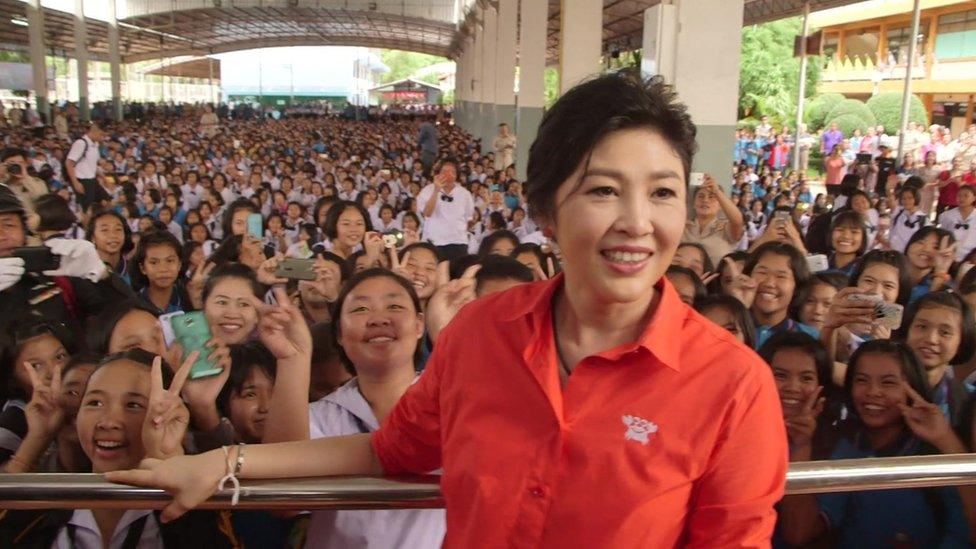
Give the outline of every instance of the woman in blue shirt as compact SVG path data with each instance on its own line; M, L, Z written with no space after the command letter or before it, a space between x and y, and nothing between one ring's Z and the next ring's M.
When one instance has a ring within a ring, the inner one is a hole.
M955 434L939 408L922 396L928 394L925 372L905 345L888 340L875 340L863 344L853 355L845 378L844 391L851 416L846 436L839 441L829 459L846 459L872 457L911 456L938 453L965 453L967 449ZM970 527L966 520L966 509L959 490L953 487L885 490L790 496L782 500L780 522L784 540L793 545L802 545L826 536L833 537L833 547L969 547Z

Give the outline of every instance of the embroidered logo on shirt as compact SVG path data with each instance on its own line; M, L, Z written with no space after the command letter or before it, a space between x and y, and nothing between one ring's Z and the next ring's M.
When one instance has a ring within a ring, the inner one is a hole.
M649 435L656 433L658 429L658 425L637 416L624 415L621 420L627 428L624 436L625 440L631 440L645 445L649 443Z

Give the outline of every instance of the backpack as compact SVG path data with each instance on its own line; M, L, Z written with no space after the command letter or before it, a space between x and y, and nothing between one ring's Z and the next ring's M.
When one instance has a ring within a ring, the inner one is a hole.
M79 162L85 158L87 154L89 146L88 141L82 137L73 141L72 144L65 153L63 158L61 158L61 171L62 183L66 184L70 184L70 178L67 169L68 156L75 143L80 140L84 143L84 148L81 157L79 157L78 162Z

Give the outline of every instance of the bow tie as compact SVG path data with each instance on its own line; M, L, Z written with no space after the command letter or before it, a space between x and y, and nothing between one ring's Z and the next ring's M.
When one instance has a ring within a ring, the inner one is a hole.
M969 226L970 227L968 223L957 223L956 222L955 227L956 230L960 229L969 230Z
M921 218L917 218L913 221L912 222L911 218L906 218L904 222L904 225L908 228L914 228L917 226L921 224Z

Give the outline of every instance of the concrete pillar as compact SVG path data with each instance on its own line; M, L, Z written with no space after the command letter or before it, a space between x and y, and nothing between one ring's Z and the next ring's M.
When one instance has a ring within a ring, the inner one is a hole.
M111 85L112 111L113 118L118 121L122 120L121 81L121 59L119 45L119 35L116 6L116 0L108 0L108 6L109 15L108 26L108 41Z
M472 47L472 56L474 60L472 64L471 93L471 104L470 119L468 131L476 138L480 139L481 135L482 105L483 101L482 88L483 90L483 76L482 72L483 62L483 56L482 47L484 40L484 30L481 24L475 26L475 35Z
M48 100L47 79L47 74L44 39L44 18L40 0L31 0L25 5L28 24L29 51L32 67L33 84L37 111L47 122L52 122Z
M559 49L560 61L560 93L564 92L585 79L601 71L603 16L603 0L561 0Z
M483 84L482 89L482 103L481 118L479 126L482 143L482 153L491 152L491 142L495 134L496 104L496 56L498 21L497 11L490 7L483 11L484 29L482 48L482 54L483 58L482 73Z
M469 87L467 85L467 77L469 70L469 49L467 40L462 40L461 49L456 63L455 86L455 124L464 129L467 128L466 112L467 106Z
M544 110L545 100L545 78L546 46L548 7L547 2L533 2L522 0L520 8L520 21L518 47L519 85L515 130L517 138L516 165L518 179L525 181L530 146L535 139Z
M514 86L516 59L516 45L518 28L518 0L499 0L498 7L496 53L495 96L495 128L492 128L492 137L487 141L490 148L493 137L497 134L497 124L506 123L513 133L515 129L515 99Z
M675 0L678 11L678 27L674 69L675 75L674 84L679 97L688 107L689 113L697 127L698 152L694 161L693 172L706 172L712 175L726 188L731 184L728 175L733 156L734 134L737 118L740 49L743 18L743 0Z
M88 63L87 42L87 32L84 11L84 0L75 0L75 22L74 27L75 57L77 65L77 76L79 103L78 101L79 116L82 121L86 121L90 120L90 108L88 94Z

